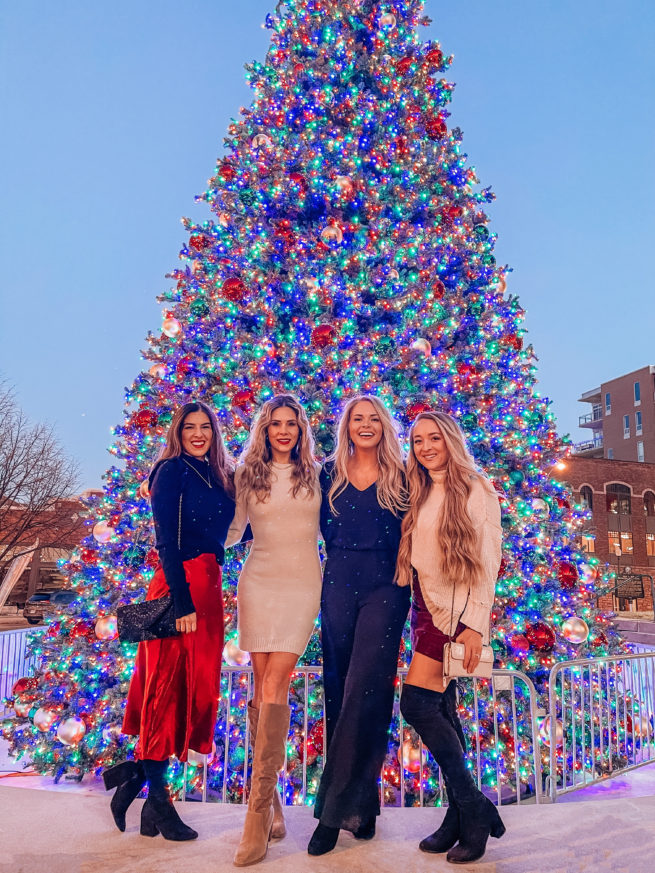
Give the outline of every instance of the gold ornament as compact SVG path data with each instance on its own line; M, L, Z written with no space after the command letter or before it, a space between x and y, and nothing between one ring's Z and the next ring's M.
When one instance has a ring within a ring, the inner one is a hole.
M86 727L83 721L76 717L70 717L61 722L57 728L57 738L65 745L72 746L78 744L86 732Z
M335 225L330 225L323 229L321 235L321 239L324 244L328 246L335 246L340 244L343 239L343 234L340 228Z
M234 640L228 640L224 647L223 654L223 658L228 665L233 666L244 666L250 663L250 654L247 652L240 649Z
M589 628L586 622L582 619L576 616L572 616L563 622L561 628L561 635L568 641L573 644L578 645L585 642L589 635Z
M113 615L108 616L103 616L96 621L95 628L95 633L98 639L103 640L112 640L118 638L117 623L117 618Z
M104 521L98 521L93 528L92 533L97 542L103 544L109 542L112 538L115 532L108 522Z
M168 317L163 320L162 331L167 337L172 338L177 337L180 333L182 329L180 322L175 317Z

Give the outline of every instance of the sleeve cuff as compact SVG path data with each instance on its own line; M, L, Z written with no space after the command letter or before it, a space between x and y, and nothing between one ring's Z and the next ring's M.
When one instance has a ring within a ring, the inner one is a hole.
M482 634L485 639L488 638L491 607L487 604L469 600L459 620L468 627Z

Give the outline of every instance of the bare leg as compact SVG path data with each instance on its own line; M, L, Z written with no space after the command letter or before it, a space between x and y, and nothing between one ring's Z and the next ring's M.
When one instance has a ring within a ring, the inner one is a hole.
M441 661L435 660L420 653L416 652L413 656L405 683L438 692L442 693L446 690L443 681L443 665Z

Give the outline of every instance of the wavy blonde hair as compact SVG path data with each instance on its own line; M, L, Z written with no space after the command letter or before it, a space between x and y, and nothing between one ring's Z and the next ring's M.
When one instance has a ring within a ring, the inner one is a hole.
M234 473L235 465L233 460L226 450L216 416L213 411L207 404L198 401L186 403L175 411L167 433L165 445L157 457L159 461L181 456L183 450L181 434L184 423L188 415L195 412L203 412L209 419L212 430L212 439L208 455L208 461L218 480L224 489L230 496L234 496Z
M348 461L354 450L348 432L352 412L357 403L366 401L372 404L382 423L382 436L377 448L377 457L379 472L377 483L377 497L379 505L399 517L408 507L408 498L403 457L396 422L382 402L376 396L356 395L346 403L338 422L336 448L327 461L333 461L332 482L328 495L328 501L333 514L338 514L333 501L344 491L348 484Z
M411 555L411 543L420 509L428 498L432 485L428 470L418 462L414 449L414 433L419 420L430 420L439 427L448 452L444 481L445 497L435 535L439 540L441 556L441 571L446 581L456 585L471 577L479 576L482 570L477 535L467 509L467 504L473 481L478 479L489 488L488 480L476 470L475 462L466 444L464 435L456 420L446 413L430 411L419 414L412 424L409 434L410 447L407 462L407 476L409 491L409 510L403 519L396 574L397 583L402 586L410 585L412 578Z
M312 497L318 487L318 479L314 455L314 440L308 418L298 399L290 394L281 394L270 399L263 404L255 420L240 457L241 470L239 488L246 501L253 492L259 502L263 502L270 496L271 484L271 465L273 457L267 433L275 412L282 408L289 408L295 413L299 427L298 441L292 450L290 461L293 465L291 477L293 484L292 494L295 498L300 491L304 490L307 497Z

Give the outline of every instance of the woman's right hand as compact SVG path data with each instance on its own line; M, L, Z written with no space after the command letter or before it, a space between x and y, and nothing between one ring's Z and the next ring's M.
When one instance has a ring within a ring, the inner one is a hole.
M195 632L197 629L197 615L195 611L194 612L176 619L176 629L178 632L185 633Z

